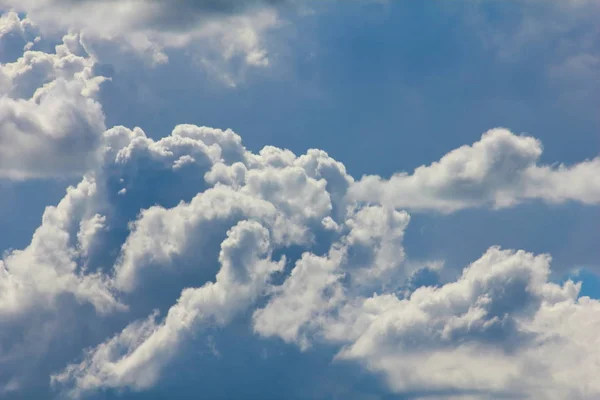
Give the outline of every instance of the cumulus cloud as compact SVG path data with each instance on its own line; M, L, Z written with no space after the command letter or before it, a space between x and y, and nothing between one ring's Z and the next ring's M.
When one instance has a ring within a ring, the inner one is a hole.
M500 129L487 132L478 143L452 151L435 164L418 168L412 175L399 174L386 181L374 176L355 181L341 164L319 149L301 155L268 145L255 154L244 147L241 137L232 131L180 124L167 136L153 141L141 128L103 128L102 112L94 98L101 80L92 73L94 62L77 35L66 35L54 54L27 50L18 61L2 65L6 109L33 110L1 119L21 128L20 136L39 135L44 151L21 145L21 158L1 159L5 178L56 176L72 170L84 175L56 206L48 208L28 247L7 251L0 262L0 368L10 372L0 376L1 393L25 393L33 387L48 390L49 380L59 392L79 399L103 390L147 390L160 383L169 367L181 356L190 340L215 326L223 328L243 318L248 332L269 341L279 340L308 352L320 344L338 349L336 359L355 363L385 377L390 391L409 396L470 396L481 399L500 396L591 399L600 395L595 378L599 302L579 296L579 285L570 281L560 285L550 282L550 256L492 247L454 279L442 281L433 267L412 262L402 246L411 216L401 209L452 211L468 207L508 207L526 200L598 202L597 158L568 167L539 165L541 142ZM13 122L24 114L43 118L44 95L71 85L77 88L69 96L53 97L48 107L70 101L62 113L52 109L53 124ZM93 132L77 159L71 160L52 132L32 128L62 126L60 134L74 140ZM97 111L97 125L78 113ZM71 128L67 121L84 121L80 128ZM52 349L63 342L60 353Z
M417 211L434 210L448 213L466 208L481 207L503 208L527 201L538 200L549 203L580 202L586 204L598 204L600 200L600 183L596 177L600 172L600 157L570 165L545 165L538 163L542 152L542 143L530 136L518 136L505 129L493 129L483 134L479 141L470 146L463 146L448 153L437 162L416 168L412 174L396 173L389 180L376 176L365 176L351 188L351 196L354 200L385 204L389 206L409 209Z
M35 21L41 31L48 34L59 32L79 32L84 39L87 47L98 59L115 62L114 51L126 53L133 51L152 64L160 64L168 61L168 49L191 49L193 54L191 62L204 66L206 70L233 87L241 80L247 67L267 67L270 61L265 37L267 33L281 25L278 7L289 2L284 0L227 1L189 1L135 0L117 1L91 0L81 1L59 0L29 1L1 0L0 9L13 9L27 14L29 20Z
M272 298L266 307L255 314L255 329L265 336L278 336L287 341L296 342L303 348L307 347L307 336L299 337L296 331L310 329L312 340L339 344L338 359L358 361L374 372L383 373L392 391L415 398L428 398L435 395L471 396L477 399L505 397L530 397L552 399L573 398L592 399L600 393L591 375L596 368L596 355L591 355L589 345L596 341L589 335L600 323L596 315L600 302L586 298L578 298L579 285L570 281L561 286L548 281L550 258L546 255L537 256L523 251L510 251L492 247L478 260L466 268L458 279L440 286L420 287L405 297L390 292L368 297L342 295L349 287L342 287L338 278L345 268L323 264L311 277L298 278L306 273L309 259L305 256L282 286L281 293ZM315 303L314 314L298 312L310 309Z
M343 166L321 151L311 151L299 158L289 151L268 147L254 155L242 146L240 137L231 131L181 124L169 136L157 141L150 140L141 129L114 128L104 133L97 164L76 187L71 188L59 205L46 210L42 224L27 249L7 252L2 263L3 282L1 317L23 323L32 312L50 315L60 307L68 306L84 322L90 315L89 305L99 317L112 322L105 324L105 331L118 332L125 327L118 325L125 314L134 320L156 308L167 308L192 281L199 287L182 292L177 306L168 314L176 325L181 312L189 313L190 326L179 326L184 330L191 330L207 318L224 324L238 309L247 307L267 288L268 276L283 269L285 257L271 262L270 252L294 245L313 246L320 234L326 235L336 223L331 212L341 213L345 189L351 181ZM107 357L104 367L97 357L88 366L95 371L95 378L73 377L80 389L108 386L146 387L153 382L168 359L157 353L156 363L146 360L149 370L133 377L125 368L121 377L113 375L111 365L128 365L133 358L125 357L121 364L116 356ZM140 323L128 328L105 348L123 347L123 335L140 334L149 324ZM48 332L47 344L64 335L58 322L55 332ZM29 358L32 364L47 355L48 345ZM167 336L175 329L170 323L156 323ZM131 343L130 356L136 358L139 339ZM32 318L27 328L34 331L41 328ZM215 284L204 284L218 270ZM221 254L213 252L215 247L222 246ZM1 346L10 346L11 335ZM152 295L154 290L160 290L164 296ZM204 279L198 279L198 271L203 271ZM57 378L55 382L74 380Z
M0 54L4 59L4 54L12 52L11 45L14 45L14 39L20 40L20 42L25 42L24 46L28 46L32 45L28 41L30 35L34 28L34 24L27 18L20 18L18 14L14 12L8 12L0 15Z
M32 23L26 18L22 20L17 13L13 12L8 12L1 15L0 18L0 37L3 37L7 35L14 34L21 36L24 36L26 30Z
M69 188L66 195L56 207L48 207L44 213L42 225L37 229L29 246L23 250L15 250L7 254L0 263L0 267L4 278L1 283L3 288L0 300L0 310L3 315L19 315L34 307L52 307L59 294L72 293L79 301L89 301L101 312L107 312L118 305L100 276L95 274L80 274L81 266L77 263L78 251L84 252L89 245L90 221L98 223L99 216L86 217L86 204L95 194L96 187L93 181L84 179L78 186ZM73 243L73 238L78 241ZM80 226L84 229L78 230Z
M135 388L146 388L154 384L168 360L176 354L179 342L183 340L187 331L198 331L203 324L215 323L223 324L229 321L237 310L251 304L266 286L270 274L283 269L283 262L275 262L270 259L271 248L269 231L256 221L242 221L229 230L226 238L221 245L219 260L221 267L216 276L216 280L196 289L185 289L175 305L171 308L162 324L157 324L153 318L143 322L137 322L127 327L117 336L97 347L86 359L83 364L70 366L61 374L52 378L57 382L74 381L75 393L100 387L116 387L131 386Z
M94 164L95 152L99 147L101 136L105 129L102 108L95 98L103 78L93 73L94 60L85 53L77 35L66 35L53 54L27 49L17 61L0 64L0 160L0 178L19 179L72 176L80 176ZM15 25L21 27L15 14L8 14Z
M87 211L89 201L96 195L96 185L92 180L84 179L81 183L68 189L67 193L58 205L46 208L41 226L35 232L29 246L24 249L7 251L0 262L0 318L3 328L0 337L0 362L4 371L1 383L2 391L35 387L40 383L40 374L48 374L65 362L62 357L75 357L74 348L63 349L64 354L57 354L52 351L62 341L86 346L94 343L79 339L82 329L93 326L105 316L115 312L122 312L127 308L117 298L108 279L95 271L86 271L81 260L85 258L91 235L101 221L97 216L90 216Z
M46 232L59 216L69 219L60 235L53 230L52 238L62 237L58 252L39 251L46 257L29 255L48 247L51 239L38 233L28 250L11 253L4 259L6 282L16 282L6 293L4 315L17 315L35 304L49 305L62 293L71 293L77 304L90 304L113 321L109 335L84 352L81 360L62 358L64 368L52 370L54 386L77 398L105 388L144 390L156 385L190 339L214 325L225 326L242 313L252 313L250 330L265 338L279 338L308 352L316 343L338 347L337 359L355 362L386 378L391 391L411 396L452 395L480 398L527 395L545 398L594 398L600 391L594 384L595 358L592 333L600 323L596 317L599 302L578 295L580 286L570 281L561 285L549 282L550 256L491 247L481 258L465 268L456 280L418 284L424 268L407 261L402 242L409 219L408 214L388 206L357 203L347 195L355 183L342 164L317 149L299 157L287 150L267 146L257 154L245 150L238 134L228 131L182 124L168 136L154 142L139 129L112 128L103 135L102 161L55 209L49 208L40 232ZM521 144L519 155L540 146L534 139L517 137L504 131L505 138ZM502 172L514 170L500 161L493 169ZM519 165L528 165L528 157L511 157ZM57 277L49 282L45 270ZM529 158L535 160L540 154L534 150ZM156 309L167 311L162 319ZM27 255L29 261L16 262Z
M196 60L233 86L237 80L225 64L233 62L260 68L271 64L263 35L281 23L277 7L291 0L214 1L104 0L0 0L0 6L28 13L24 18L13 11L0 16L0 46L16 46L6 40L17 37L19 56L0 65L0 180L77 176L79 180L56 205L45 208L40 225L26 248L6 250L0 261L0 396L45 397L53 388L59 397L84 398L106 391L146 391L158 385L195 338L236 323L267 345L278 343L301 349L300 358L320 346L336 349L333 361L346 361L384 378L389 391L409 398L493 398L594 399L600 397L598 379L600 302L580 295L580 284L570 281L558 285L550 280L551 255L492 247L455 276L438 274L439 265L411 261L402 244L411 218L406 210L451 212L472 207L510 208L527 201L598 203L600 199L600 158L568 166L541 164L542 144L533 137L516 135L504 129L490 130L476 143L453 150L433 164L390 177L366 176L357 182L340 163L321 150L312 149L301 155L271 146L251 153L234 131L189 125L177 125L169 135L153 141L142 129L119 126L107 130L97 95L104 78L95 73L102 45L111 42L148 56L155 64L167 61L167 49L202 44ZM62 39L52 54L35 50L39 32L59 31Z
M525 373L529 363L536 364L530 357L524 358L520 351L546 345L547 335L555 335L548 329L536 330L533 322L556 304L574 301L579 287L569 282L562 287L548 283L549 260L547 256L536 256L522 251L514 252L491 248L481 258L465 269L457 281L448 283L440 287L420 287L405 299L384 295L372 297L358 303L358 311L352 305L346 309L344 323L365 324L358 329L351 329L358 335L351 338L351 344L342 350L339 357L363 359L371 368L383 370L389 377L390 383L400 391L424 391L449 390L507 392L529 385L528 390L535 390L535 382L522 382L535 377ZM335 339L341 339L337 329ZM490 358L496 358L495 362L489 363ZM442 371L454 371L448 375Z

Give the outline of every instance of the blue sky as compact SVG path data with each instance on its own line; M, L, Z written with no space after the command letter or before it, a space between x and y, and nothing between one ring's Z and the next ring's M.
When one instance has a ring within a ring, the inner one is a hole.
M0 317L5 327L0 338L0 362L9 373L0 374L0 397L163 399L175 396L216 398L381 399L597 398L600 388L594 381L600 261L597 241L600 212L600 113L600 31L596 23L600 10L596 2L543 0L258 2L180 2L130 3L133 15L111 3L93 1L70 8L64 0L26 1L0 0L4 13L0 25L0 157L0 244L5 254L0 267ZM544 371L549 378L542 387L535 382Z

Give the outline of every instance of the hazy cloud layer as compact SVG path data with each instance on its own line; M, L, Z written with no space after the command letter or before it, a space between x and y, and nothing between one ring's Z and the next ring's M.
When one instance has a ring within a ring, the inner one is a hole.
M173 31L184 30L208 18L223 16L238 15L248 11L266 7L271 7L294 2L287 0L178 0L173 1L155 0L127 0L123 1L111 0L25 0L21 1L3 0L0 4L5 8L14 8L28 13L35 19L41 19L51 14L66 19L80 13L101 12L93 18L108 18L111 9L119 22L124 22L130 25L119 29L136 28L148 29L151 24L158 28ZM93 23L94 21L87 22L71 20L67 22L70 26ZM116 27L117 21L113 21L109 27Z

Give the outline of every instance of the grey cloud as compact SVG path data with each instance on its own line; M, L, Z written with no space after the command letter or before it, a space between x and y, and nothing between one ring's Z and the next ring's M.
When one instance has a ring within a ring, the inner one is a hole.
M53 7L57 9L78 8L85 10L92 10L101 8L109 10L113 9L119 16L119 8L125 4L140 11L135 18L127 21L133 25L132 27L146 29L163 29L169 31L185 31L204 21L221 17L234 16L268 7L275 7L287 4L293 3L293 0L177 0L173 1L163 0L127 0L123 1L107 0L48 0L39 2L41 6L28 8L33 10ZM26 0L20 4L27 4Z
M292 2L292 0L171 0L125 0L131 4L138 4L141 6L147 6L153 13L160 14L155 16L160 23L161 20L168 21L172 18L178 17L184 20L198 13L197 17L207 13L228 14L235 14L243 12L253 7L276 6ZM98 4L113 6L118 6L116 0L51 0L46 2L59 6L61 5L73 7L85 5Z
M184 29L186 24L193 24L205 18L217 16L238 15L247 11L263 7L272 7L281 5L291 3L291 0L243 0L239 1L235 0L182 0L174 1L152 0L145 1L151 5L157 5L160 11L153 15L150 22L162 24L171 29Z

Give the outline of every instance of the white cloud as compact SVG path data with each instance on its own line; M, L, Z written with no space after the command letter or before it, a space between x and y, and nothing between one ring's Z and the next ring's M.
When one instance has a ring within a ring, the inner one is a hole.
M28 18L20 18L18 14L14 12L0 13L0 62L5 62L16 59L21 54L23 50L29 50L42 39L38 35L36 25ZM0 83L0 88L2 87Z
M335 308L343 298L343 289L339 281L343 276L339 267L344 255L339 249L334 249L329 255L320 257L307 252L297 262L289 278L280 286L273 289L273 297L267 307L257 310L254 314L254 328L256 332L264 336L277 336L290 343L298 343L304 350L311 346L312 337L323 321L328 312Z
M389 199L354 200L369 178L356 183L341 164L317 149L300 156L269 145L256 154L247 150L236 132L182 124L160 140L149 139L140 128L115 127L102 133L96 163L56 207L49 207L28 248L7 252L1 263L0 319L10 332L28 331L26 345L16 346L12 335L0 336L0 366L15 371L1 383L4 391L52 376L55 386L78 398L105 388L144 390L154 387L194 334L202 334L210 325L225 326L243 312L252 313L250 330L263 337L278 337L309 352L315 343L338 347L338 358L353 361L386 377L391 391L429 395L445 393L483 398L500 394L546 398L594 398L600 394L594 379L598 301L578 297L579 286L571 282L559 285L549 282L550 256L492 248L453 281L426 288L414 283L420 267L407 259L402 243L410 217ZM446 210L490 204L508 206L530 197L557 199L594 192L592 185L562 187L560 181L584 182L594 161L567 168L539 166L540 142L497 129L486 134L479 143L456 150L433 165L381 184L378 197L397 179L411 181L400 194L419 199L419 207ZM52 343L68 333L63 311L68 309L80 324L102 323L106 328L85 342L68 344L69 351L40 371L30 367L51 355ZM153 308L169 310L163 319ZM476 200L469 200L463 193L466 187ZM53 329L43 329L51 320Z
M465 269L457 280L438 287L420 287L405 298L389 293L365 297L343 296L347 289L342 287L328 264L311 264L317 271L307 277L311 256L305 255L267 307L255 313L255 329L260 333L269 336L277 335L287 341L297 341L302 348L307 349L307 337L298 337L299 323L310 329L312 340L337 343L342 346L337 358L358 361L374 372L383 374L392 390L419 398L445 393L482 399L510 396L555 399L571 398L592 399L600 394L600 386L595 384L594 372L597 368L596 340L591 336L600 324L597 314L600 302L586 298L576 298L580 287L569 281L562 286L548 282L550 260L548 256L490 248L481 258ZM326 285L332 286L328 296L323 296Z
M91 54L101 60L115 61L115 49L136 53L153 64L160 64L168 61L168 49L185 49L193 53L192 60L223 81L233 86L243 79L246 68L266 67L270 64L268 46L266 39L267 33L282 25L276 5L288 3L284 1L241 1L237 2L209 1L146 1L142 0L108 1L91 0L76 2L65 0L31 1L1 0L0 9L14 9L27 14L29 20L33 20L45 34L60 32L80 32Z
M174 355L186 332L199 330L201 326L211 323L226 324L238 310L248 307L266 287L270 274L283 270L283 262L271 261L271 247L269 231L258 222L250 221L242 221L229 230L226 238L221 245L219 260L221 266L214 283L210 282L199 288L184 290L176 305L172 306L162 324L156 324L152 317L144 322L136 322L124 329L119 335L100 345L88 355L82 364L69 366L62 374L52 377L55 382L66 383L73 381L75 389L73 393L100 388L129 386L140 389L153 385L159 377L161 370Z
M15 35L19 36L24 39L28 31L32 28L32 24L30 20L26 18L21 19L16 12L8 12L7 13L0 15L0 39L6 36L11 35Z
M561 203L573 201L589 204L600 204L600 181L596 178L600 173L600 157L569 166L562 165L556 166L540 165L538 161L542 153L542 144L532 137L515 135L506 129L494 129L485 133L479 141L470 146L463 146L448 153L437 162L417 168L412 174L398 173L387 180L377 176L365 176L353 186L350 192L353 199L368 202L380 203L390 206L418 211L433 210L447 213L466 208L481 207L505 208L530 200L539 200L549 203Z
M224 313L244 306L266 289L267 275L284 267L280 261L269 261L266 253L292 245L312 246L316 235L326 231L321 222L327 218L334 224L331 212L342 208L344 194L338 191L348 186L349 179L342 165L329 158L326 153L317 151L298 157L288 151L267 147L258 154L249 153L242 145L240 137L231 131L186 125L175 127L171 136L153 142L138 128L115 127L102 134L98 163L77 187L71 189L58 206L48 208L42 224L25 250L8 252L2 263L3 285L0 317L26 321L29 310L47 310L48 315L56 314L59 302L72 295L76 301L72 307L91 305L110 322L108 331L120 330L118 322L126 315L135 320L151 306L164 307L166 300L150 293L157 289L165 290L164 283L172 283L178 292L203 268L210 272L214 262L221 266L216 283L184 292L178 304L189 298L188 312L194 320L207 312L196 307L211 307L229 297L223 307L213 310L213 319L228 319ZM157 354L157 372L125 370L116 378L102 366L98 385L146 387L168 360ZM237 245L256 247L262 258L248 265L249 282L238 282L239 264L252 254L235 250ZM228 230L234 226L218 260L214 251ZM47 333L46 342L50 343L63 333L59 323L55 330ZM143 332L131 327L115 339L115 347L123 342L122 336ZM44 346L31 358L31 362L48 356L49 346ZM198 306L206 294L216 292L217 297L205 306ZM255 245L246 242L246 232L261 239ZM83 377L70 382L94 386ZM40 329L32 319L30 329ZM171 332L170 322L163 335ZM9 345L1 336L0 345Z
M522 252L512 252L491 248L483 257L464 270L460 279L437 288L419 288L407 300L385 295L367 299L357 308L350 307L346 312L352 315L345 318L363 325L360 332L340 354L341 358L362 360L369 368L385 373L390 385L399 392L434 393L439 390L462 393L480 392L480 398L502 394L552 399L571 398L594 398L600 390L588 376L596 367L594 357L581 351L591 343L587 328L600 324L596 315L600 303L584 298L577 300L578 287L571 282L561 286L547 282L550 258ZM564 319L566 310L573 313L566 330ZM573 358L564 358L563 354L572 354Z
M111 313L124 311L126 307L117 298L107 277L93 271L87 272L80 260L85 257L91 243L92 229L88 221L101 221L101 217L90 217L87 211L96 194L96 186L93 180L84 179L81 183L68 189L67 194L56 207L47 207L40 226L35 232L29 246L22 250L12 250L5 253L0 261L0 320L3 326L0 338L0 364L5 373L0 381L0 392L22 391L37 387L41 380L43 386L48 380L43 375L64 364L65 360L75 355L73 347L78 342L81 328L85 330L90 320L101 320ZM74 343L63 347L61 353L56 354L57 342ZM84 229L79 230L80 220Z
M132 227L132 231L122 248L122 257L115 266L115 283L122 291L134 291L144 277L144 270L150 268L168 269L177 267L171 265L174 257L186 257L188 253L196 256L199 247L210 241L219 225L248 218L269 221L270 225L281 224L278 220L279 212L271 203L235 192L226 187L218 187L206 191L198 195L188 204L181 204L168 210L160 207L154 207L143 211L139 218ZM280 230L275 233L280 236Z
M103 78L93 75L94 61L82 51L77 35L68 35L63 38L63 43L57 46L54 55L38 51L26 50L18 60L0 65L0 172L0 178L21 179L73 176L80 176L95 163L96 151L99 147L102 134L105 129L102 108L95 98Z
M210 320L224 325L237 311L250 306L257 297L268 292L268 278L272 272L283 271L284 261L270 261L270 252L294 245L306 247L327 245L327 227L344 221L346 213L345 192L352 181L341 164L331 159L325 152L312 150L299 158L290 151L267 146L256 155L242 147L241 138L233 132L181 124L169 136L153 142L139 129L113 128L105 133L104 164L96 173L99 187L108 192L96 196L112 202L102 223L102 227L125 223L124 216L135 217L111 272L111 287L131 296L144 296L157 287L149 280L158 275L161 287L170 276L184 273L185 268L210 269L214 240L230 228L217 261L220 266L215 282L183 290L180 297L162 322L157 322L155 314L144 322L136 322L90 352L82 363L72 365L52 379L55 383L65 385L76 395L103 387L143 389L153 385L186 337L185 331L196 332ZM404 213L393 212L382 222L371 220L383 216L372 207L361 211L350 210L354 218L348 225L353 234L349 246L354 248L375 246L365 252L382 253L373 238L391 234L390 244L400 237L409 217ZM168 184L181 177L180 185L198 185L189 202L178 202L178 192L170 192L168 198L176 201L172 206L158 205L140 210L127 203L127 198L134 202L147 202L143 176L160 176L167 173L163 185L155 188L161 192L169 192ZM98 216L81 223L80 234L91 220L98 222ZM102 202L97 199L90 211L95 216L100 210L93 208ZM192 176L205 178L206 182L187 180ZM368 258L358 268L368 269Z
M352 361L386 378L390 391L415 397L480 399L509 396L555 399L594 399L600 397L598 379L600 302L579 296L579 285L569 281L561 285L550 282L550 256L492 247L454 280L423 287L417 280L423 268L406 256L402 242L411 217L403 210L451 212L470 207L507 208L528 201L600 203L600 158L568 166L540 165L542 146L538 140L501 129L490 130L475 144L455 149L431 165L417 168L413 174L400 173L387 180L372 175L355 182L343 165L318 149L299 155L269 145L256 154L248 151L234 131L179 124L170 135L153 141L139 128L114 127L106 131L102 109L96 98L102 79L93 72L99 58L107 57L103 45L131 48L156 63L166 62L169 48L196 48L195 59L232 86L243 77L244 67L267 67L271 62L265 35L281 23L279 12L270 6L284 1L140 1L0 0L0 7L13 7L29 14L25 19L12 12L0 16L0 41L14 34L26 43L20 59L0 64L0 179L23 179L74 176L83 177L55 207L46 207L41 224L25 249L4 252L0 267L0 397L47 387L48 381L76 398L107 389L147 390L160 382L166 369L181 355L189 338L215 325L224 328L244 312L252 316L248 330L263 338L279 338L308 352L315 343L338 348L337 359ZM33 50L34 20L43 32L69 31L53 54ZM554 71L558 75L577 67L592 72L597 58L584 56ZM168 310L163 318L156 309Z
M6 254L0 262L0 272L3 278L0 282L2 288L0 296L0 316L17 316L35 308L51 308L55 306L58 296L64 293L72 293L78 301L92 303L99 312L105 313L121 306L112 294L109 287L101 275L93 274L85 275L81 273L78 261L79 252L85 250L90 240L90 230L83 234L78 234L80 220L84 228L88 220L88 204L94 201L96 186L94 181L85 178L78 186L69 188L66 195L56 207L47 207L44 213L41 226L36 230L29 246L22 250L14 250ZM97 221L103 217L91 217ZM80 239L78 243L72 239Z

